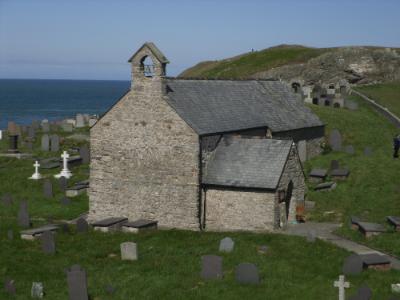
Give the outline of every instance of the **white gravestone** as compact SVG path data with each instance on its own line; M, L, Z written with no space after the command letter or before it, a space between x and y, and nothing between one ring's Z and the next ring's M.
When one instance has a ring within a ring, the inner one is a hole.
M226 237L220 241L219 250L219 251L224 252L225 252L229 253L233 251L234 246L234 242L230 237Z
M77 114L76 116L76 120L75 127L77 128L81 128L85 126L85 123L84 118L82 114Z
M136 243L130 242L124 242L126 243L121 243L120 248L121 246L121 259L124 260L137 260L138 258L137 247Z
M2 130L0 130L0 140L2 140Z
M349 282L345 282L345 277L344 275L340 275L339 278L339 280L334 282L334 287L337 287L339 290L339 300L345 300L345 288L349 288L350 287L350 283Z
M68 179L73 176L72 175L71 171L68 168L68 158L70 157L68 153L65 150L61 156L61 157L63 160L63 167L62 171L58 174L53 177L57 178L64 177Z
M35 168L35 170L34 174L28 179L38 180L42 178L41 174L39 173L39 169L40 165L37 160L36 162L35 160L35 164L33 165Z

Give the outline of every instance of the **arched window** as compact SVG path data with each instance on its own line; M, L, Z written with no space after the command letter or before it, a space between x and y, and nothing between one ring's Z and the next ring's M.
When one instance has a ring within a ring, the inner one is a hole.
M142 58L141 63L141 68L143 72L146 77L153 77L154 75L154 65L153 61L150 56L146 56Z

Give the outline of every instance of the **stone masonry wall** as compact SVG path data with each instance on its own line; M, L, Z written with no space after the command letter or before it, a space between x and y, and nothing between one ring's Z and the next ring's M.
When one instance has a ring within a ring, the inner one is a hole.
M149 49L145 48L132 62L132 71L134 83L131 91L112 108L91 130L91 166L89 198L89 221L110 217L127 217L131 220L136 220L142 218L157 220L160 227L199 230L198 212L199 190L199 137L176 113L167 103L162 88L161 65L152 56L155 66L155 75L151 77L144 77L138 62L146 55L153 56Z
M320 138L316 138L308 140L307 140L306 144L307 152L307 160L319 155L322 153L322 149L321 145L325 142L325 138L323 137L318 137Z
M289 210L288 222L294 221L296 214L296 205L298 202L302 203L304 202L305 188L305 179L301 164L298 156L296 147L292 146L291 150L279 183L278 187L278 191L283 190L287 191L288 186L291 180L293 183L293 190ZM276 210L275 219L275 227L278 227L280 223L280 217L278 192L275 199L275 206Z
M210 231L272 231L274 228L274 201L275 197L273 192L243 190L224 188L210 188L203 192L203 201L206 200L205 226L205 230Z

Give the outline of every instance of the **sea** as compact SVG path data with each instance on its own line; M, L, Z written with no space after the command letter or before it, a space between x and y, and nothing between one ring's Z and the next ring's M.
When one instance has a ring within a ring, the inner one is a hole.
M44 119L53 120L60 120L71 117L75 117L77 113L96 115L101 115L105 112L126 93L130 86L130 81L77 80L53 80L31 79L0 79L0 129L6 129L9 121L13 121L21 125L28 125L34 120L40 121Z

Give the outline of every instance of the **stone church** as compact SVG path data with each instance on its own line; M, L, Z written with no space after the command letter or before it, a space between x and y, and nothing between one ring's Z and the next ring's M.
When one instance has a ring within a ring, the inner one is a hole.
M284 83L271 80L197 80L166 77L166 65L170 62L153 43L145 43L129 60L132 70L132 86L91 129L91 161L89 198L90 203L89 220L94 221L110 217L127 217L132 221L140 219L157 220L159 227L209 231L237 230L266 231L279 228L296 217L296 206L304 203L305 181L301 161L318 154L324 137L324 125Z

